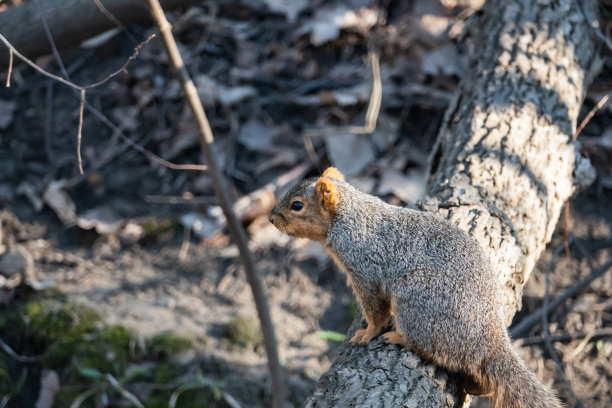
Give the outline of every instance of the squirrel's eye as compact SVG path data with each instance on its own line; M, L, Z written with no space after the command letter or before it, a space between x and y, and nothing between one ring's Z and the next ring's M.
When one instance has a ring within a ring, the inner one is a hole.
M294 201L291 205L291 210L296 211L301 211L304 206L305 205L301 202L299 201Z

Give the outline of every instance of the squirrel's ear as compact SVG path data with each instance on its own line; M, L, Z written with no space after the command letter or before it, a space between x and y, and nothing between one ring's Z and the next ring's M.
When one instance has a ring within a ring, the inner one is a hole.
M322 210L330 214L333 214L338 203L338 194L337 187L332 180L321 176L318 180L315 186L315 198L317 205L320 205Z
M338 179L344 181L345 179L343 175L337 168L333 167L329 167L323 172L322 177L330 177Z

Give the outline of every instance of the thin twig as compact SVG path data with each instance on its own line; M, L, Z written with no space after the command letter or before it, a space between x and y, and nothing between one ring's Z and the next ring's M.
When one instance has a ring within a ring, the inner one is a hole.
M583 1L577 1L577 2L582 14L587 22L598 38L600 38L607 46L612 51L612 43L609 38L606 37L597 27L599 23L596 18L591 21L587 15L587 13L584 7Z
M256 268L255 260L248 246L248 240L245 230L233 211L226 181L220 172L215 151L213 134L195 86L185 66L171 31L171 27L158 0L148 0L152 14L161 33L170 61L197 122L201 137L200 141L202 150L208 164L212 183L233 237L239 249L240 254L254 298L261 325L272 385L272 407L277 408L283 408L286 400L286 388L285 379L279 361L276 340L265 293Z
M181 196L150 195L146 195L143 200L148 203L169 204L174 204L172 205L181 204L215 204L219 201L212 197L202 196L194 196L189 198Z
M115 377L108 373L107 372L104 376L108 383L116 389L122 396L128 400L134 405L139 408L144 408L144 405L139 401L137 397L127 390L117 381Z
M81 96L79 112L79 118L77 138L77 157L79 173L82 175L84 174L82 165L81 146L82 137L83 117L86 93L85 89L81 89Z
M365 117L365 122L363 126L353 126L327 127L312 129L307 129L303 134L303 141L304 147L311 161L315 167L319 166L320 162L316 153L312 140L313 137L321 137L347 133L360 134L370 134L375 131L382 100L382 84L380 72L379 57L376 52L370 50L369 55L372 71L373 84L369 102Z
M571 383L567 377L562 363L552 344L550 336L548 317L548 313L542 313L541 319L546 347L550 355L555 362L557 366L559 374L566 385L575 402L576 407L582 408L583 404L574 391ZM549 298L550 273L557 257L565 247L564 245L559 245L553 253L545 271L545 291L543 305L544 310L548 310Z
M11 77L13 66L13 50L11 49L9 49L9 63L7 77L6 82L6 86L7 88L10 87Z
M39 12L41 20L55 59L64 78L61 78L63 83L72 85L73 88L81 92L80 99L83 106L84 97L82 93L84 89L89 89L101 85L124 70L131 61L138 55L140 48L149 42L154 37L152 36L136 47L133 54L120 69L111 74L101 81L87 86L79 86L71 82L69 75L58 51L43 14L38 0L34 0ZM152 160L172 169L179 170L206 170L206 166L194 165L177 165L167 161L131 141L120 130L117 134L131 147L147 156ZM102 114L94 108L89 103L85 102L85 106L89 109L88 110L114 130L116 126ZM42 72L46 72L29 60L30 64ZM81 164L79 161L79 170L83 175ZM7 46L13 47L7 42ZM56 78L60 78L59 77L52 75Z
M181 261L184 260L187 255L190 244L191 227L185 226L184 229L183 237L183 241L179 252L179 256L178 256Z
M571 140L576 140L584 128L592 118L598 110L600 110L608 101L610 97L610 92L603 97L601 99L589 112L582 121L578 127Z
M103 114L91 105L89 102L85 101L85 108L97 118L118 134L120 138L126 142L130 147L146 156L153 161L171 169L178 170L187 170L202 171L207 170L207 165L177 164L165 160L129 139L126 135ZM77 98L81 99L80 91L87 88L75 84L63 78L50 73L46 71L24 56L15 49L1 33L0 35L0 41L6 45L17 57L43 75L63 84L77 91ZM60 58L58 65L63 68Z
M350 132L357 134L368 134L374 132L380 110L382 98L382 83L380 74L379 57L377 53L372 50L369 54L372 70L373 82L371 95L365 118L365 126L354 126L350 127Z
M599 328L593 330L588 333L577 347L570 353L569 353L565 359L568 361L571 361L579 355L584 349L591 339L597 336L606 335L612 335L612 328Z
M61 72L63 76L66 80L70 80L69 75L60 57L59 52L56 46L52 35L41 7L39 0L34 0L34 2L38 12L38 14L42 23L45 34L49 42L54 57L57 62Z
M124 32L124 33L132 43L133 45L137 45L137 40L121 22L98 0L92 0L94 3L103 14L121 30Z
M17 361L23 363L34 363L39 362L47 355L43 353L43 354L35 356L23 356L18 354L7 344L0 338L0 348L7 354L12 358Z
M176 164L168 161L158 156L132 140L128 137L107 117L89 103L86 101L85 106L88 111L119 135L119 137L133 149L143 154L151 160L171 169L176 170L185 170L204 171L208 169L208 166L204 165L186 164Z
M535 324L541 320L541 316L544 311L547 313L554 309L566 300L572 297L582 289L607 272L612 266L612 260L610 260L594 270L588 275L566 290L562 295L557 297L549 303L547 308L542 307L522 320L514 327L510 331L511 336L514 338L518 338L525 333Z
M141 49L151 41L156 35L152 34L145 40L137 45L134 49L132 54L121 67L114 72L110 74L102 80L92 84L83 87L86 89L94 88L102 85L114 77L121 73L126 71L128 66L139 54Z
M23 55L16 50L1 33L0 36L0 40L20 59L24 62L29 65L43 75L57 81L78 91L79 91L83 88L63 78L50 73L40 67Z
M581 331L575 332L566 332L551 334L549 337L551 341L555 342L577 340L590 336L590 339L597 337L608 336L612 336L612 327L605 327L596 329L590 332ZM513 341L513 345L516 347L521 347L537 345L545 342L545 336L535 336L533 337L521 338Z
M46 109L45 117L44 142L45 152L48 164L55 168L55 162L51 140L52 131L53 125L53 85L56 84L52 81L48 81L46 85L45 99Z
M79 408L84 401L89 397L96 394L99 390L95 388L91 388L93 389L89 389L78 395L76 399L71 403L70 408Z

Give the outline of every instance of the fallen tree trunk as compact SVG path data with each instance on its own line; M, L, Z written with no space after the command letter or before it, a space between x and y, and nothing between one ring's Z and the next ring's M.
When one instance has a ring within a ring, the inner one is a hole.
M473 17L468 27L467 44L470 66L446 115L432 154L428 174L428 195L420 207L446 217L473 236L489 256L503 286L507 324L520 306L523 285L551 237L563 205L576 190L586 187L593 180L593 171L571 140L589 79L589 68L593 58L590 26L577 1L489 0L482 11ZM407 350L383 344L378 338L366 347L343 344L331 369L321 377L317 390L307 403L306 407L367 407L457 407L465 402L456 376L421 360ZM348 338L363 324L358 317L349 331ZM582 1L585 10L594 10L594 0Z
M55 42L58 48L67 48L112 28L116 27L115 23L100 10L93 0L39 0L41 11L45 18ZM21 53L31 59L51 53L51 49L44 30L39 11L34 0L20 6L12 8L0 14L0 33ZM124 25L143 19L150 19L150 15L146 1L138 0L99 0L99 3ZM197 3L197 0L161 0L162 5L167 11L177 7ZM0 46L0 72L8 68L9 51Z

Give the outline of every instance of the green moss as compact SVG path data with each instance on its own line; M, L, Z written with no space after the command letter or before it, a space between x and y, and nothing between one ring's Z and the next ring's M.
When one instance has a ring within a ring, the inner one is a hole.
M170 240L173 236L178 226L177 221L171 218L160 219L151 217L140 220L139 224L143 229L144 237L159 242L164 242Z
M194 344L194 340L193 336L179 335L169 331L165 331L154 336L150 341L150 347L155 354L169 356L180 353L193 348Z
M181 372L177 366L167 363L161 363L156 365L154 372L154 382L160 384L164 384L173 382L178 377L181 375Z
M262 336L260 330L247 318L236 316L226 323L221 325L221 336L227 340L233 345L236 345L244 347L255 346L260 346L262 343Z
M170 397L166 393L162 393L158 391L150 395L145 404L146 408L168 408L168 402Z
M91 393L80 406L95 408L97 398L103 393L107 395L112 406L123 398L104 380L104 374L110 373L120 382L128 387L135 382L166 385L153 390L142 402L147 408L167 407L174 390L183 389L175 407L228 407L219 388L212 386L200 387L198 377L192 370L173 362L172 356L194 348L198 339L195 335L179 335L169 332L161 333L147 341L147 347L134 354L130 345L134 343L134 334L126 327L105 325L95 310L78 304L62 301L53 296L36 296L26 303L13 303L10 308L0 311L0 337L20 354L27 355L45 354L41 362L32 364L19 363L0 352L0 395L11 394L11 406L33 406L40 384L41 371L46 368L55 370L61 376L61 387L54 400L54 406L70 406L84 393ZM233 343L243 345L255 345L261 342L260 332L248 319L234 317L223 330ZM27 365L27 376L20 384L17 380Z
M90 308L80 305L72 303L65 303L51 299L47 299L28 303L21 307L18 313L22 317L24 322L32 332L51 341L55 341L68 338L79 337L87 333L93 332L100 318L96 311Z

